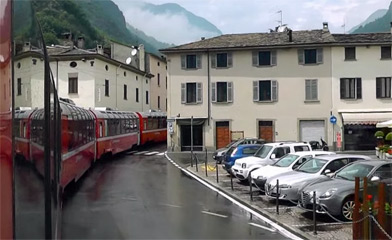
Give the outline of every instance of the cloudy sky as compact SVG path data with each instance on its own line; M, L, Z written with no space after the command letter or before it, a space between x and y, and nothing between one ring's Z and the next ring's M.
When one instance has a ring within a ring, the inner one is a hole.
M330 31L334 33L344 33L343 25L345 24L345 30L347 31L364 20L371 14L379 9L388 9L391 0L168 0L145 0L154 4L161 4L171 2L177 3L189 11L206 19L219 28L224 34L231 33L267 32L271 28L277 26L280 19L279 11L283 11L283 23L295 30L318 29L322 28L322 22L327 21L329 24ZM179 30L189 31L187 24L177 17L165 16L167 17L154 20L152 16L145 12L136 11L133 3L137 0L114 0L123 12L127 21L136 27L161 40L168 41L176 35L176 44L183 43L188 41L197 40L178 36ZM177 32L171 32L170 28L176 28ZM167 36L162 37L165 32Z

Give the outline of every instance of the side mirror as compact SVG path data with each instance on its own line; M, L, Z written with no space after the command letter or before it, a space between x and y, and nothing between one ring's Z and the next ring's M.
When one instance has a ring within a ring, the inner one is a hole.
M325 175L331 174L331 170L330 169L326 169L324 172Z
M376 176L373 176L370 180L371 182L375 182L380 181L380 177Z
M276 158L276 154L271 154L271 159L275 159Z

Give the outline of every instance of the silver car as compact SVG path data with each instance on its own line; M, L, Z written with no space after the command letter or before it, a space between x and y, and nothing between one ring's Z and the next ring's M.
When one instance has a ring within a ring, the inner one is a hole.
M267 179L265 186L265 192L267 197L276 198L277 192L276 184L279 179L279 199L294 201L298 201L300 197L300 193L299 190L304 188L307 185L317 180L321 176L330 175L346 165L357 160L370 160L370 157L361 155L355 155L338 154L334 155L327 155L315 157L308 160L296 169L294 171L283 173Z
M325 177L314 183L309 185L302 190L300 201L300 205L305 208L313 209L313 200L311 200L314 191L316 194L316 210L320 213L326 213L327 210L332 215L339 217L345 220L352 220L352 216L354 207L354 199L355 177L367 177L373 182L381 181L386 183L387 185L386 189L390 191L392 186L392 161L384 161L377 160L373 161L359 161L345 167L340 170L331 178Z

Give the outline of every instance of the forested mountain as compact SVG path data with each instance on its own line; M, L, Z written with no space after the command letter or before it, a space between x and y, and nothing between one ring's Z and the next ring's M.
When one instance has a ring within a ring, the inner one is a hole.
M390 32L390 27L391 29L390 23L392 20L392 0L387 11L383 16L377 19L362 26L361 26L352 33L365 33L384 32Z
M381 17L385 15L388 10L386 9L379 9L373 13L364 21L356 26L352 28L347 32L352 33L360 27L365 25L376 20Z

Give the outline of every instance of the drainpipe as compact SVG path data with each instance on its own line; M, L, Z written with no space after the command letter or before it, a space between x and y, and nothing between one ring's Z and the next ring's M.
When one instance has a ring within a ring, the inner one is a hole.
M207 93L208 97L208 126L210 126L211 111L210 90L211 81L210 72L210 53L208 49L207 50L207 69L208 85L208 95Z

